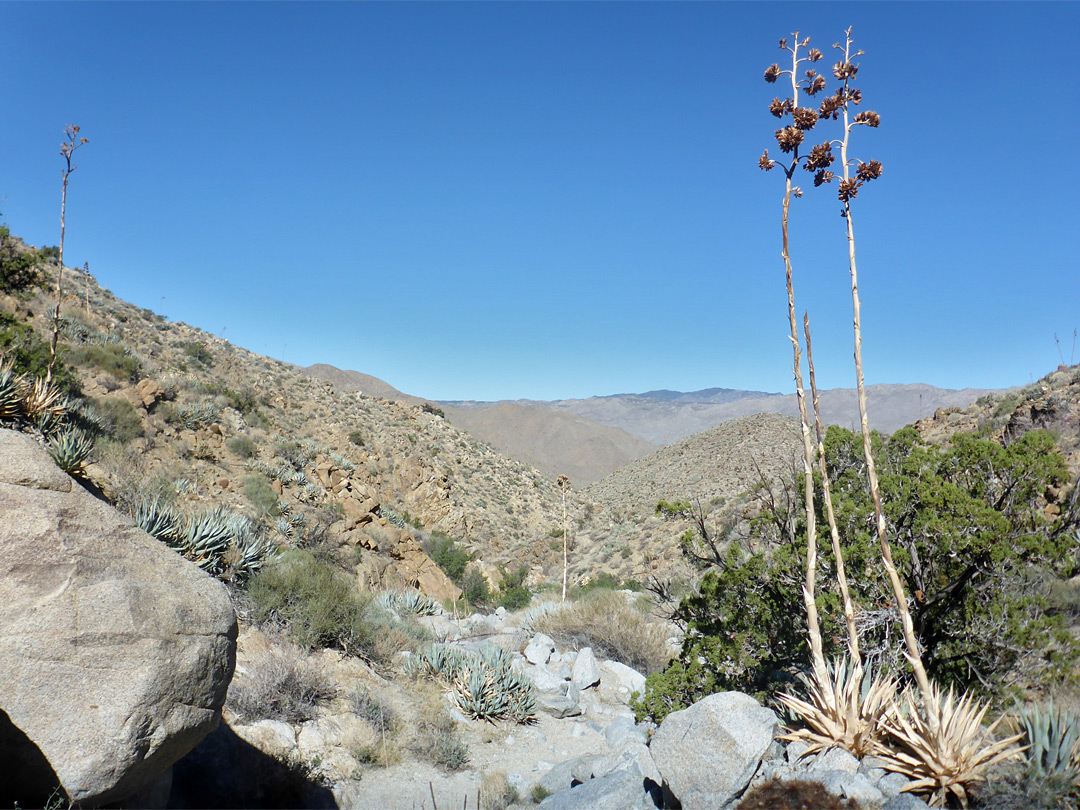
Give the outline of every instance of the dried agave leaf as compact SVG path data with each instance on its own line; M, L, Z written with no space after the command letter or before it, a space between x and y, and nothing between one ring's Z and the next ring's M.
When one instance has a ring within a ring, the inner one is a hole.
M1024 748L1016 744L1023 736L1018 734L994 741L993 734L1001 719L985 727L983 721L989 707L967 692L958 699L952 687L945 695L935 683L928 694L921 697L908 690L899 701L894 701L887 710L882 725L889 739L877 745L874 754L886 763L886 767L902 774L913 780L902 790L915 793L930 793L930 806L942 806L951 793L965 809L968 805L968 787L985 779L985 772L990 766L1023 753Z
M785 693L778 698L786 708L804 721L808 727L790 732L782 738L808 742L808 754L834 747L843 748L857 757L863 757L875 749L875 741L880 737L880 726L886 707L893 702L897 686L893 679L866 672L860 662L851 667L846 659L838 659L827 667L827 676L823 681L816 675L812 677L800 676L808 688L809 701Z

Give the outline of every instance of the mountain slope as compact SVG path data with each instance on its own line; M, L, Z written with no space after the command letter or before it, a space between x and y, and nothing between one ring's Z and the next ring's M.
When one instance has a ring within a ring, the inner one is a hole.
M602 425L575 414L513 403L500 403L492 407L475 410L446 407L447 419L509 456L532 466L552 477L567 475L574 484L583 485L594 481L632 461L655 451L654 445L619 428Z

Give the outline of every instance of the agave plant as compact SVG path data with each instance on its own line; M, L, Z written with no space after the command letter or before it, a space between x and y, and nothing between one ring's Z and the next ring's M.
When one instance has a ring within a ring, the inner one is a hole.
M833 747L843 748L858 758L862 758L873 751L881 736L881 723L887 706L893 703L897 688L895 680L879 674L875 677L870 670L864 670L861 664L850 665L847 659L838 659L827 666L827 678L821 681L815 676L799 675L808 690L808 701L789 694L779 695L779 702L808 726L785 735L784 739L806 741L809 745L807 754Z
M0 364L0 422L13 421L22 415L26 385L24 377L15 373L10 362L6 360Z
M439 608L435 600L419 591L411 590L389 590L379 593L376 599L377 604L385 609L393 611L403 616L408 615L416 616L427 615L435 615L439 612Z
M891 703L881 723L888 740L875 746L874 755L886 762L884 766L913 780L903 790L909 792L930 794L928 802L932 806L942 806L951 793L963 808L968 808L968 788L975 783L985 781L987 768L1022 753L1025 749L1017 745L1023 735L1017 734L996 741L992 735L1002 718L984 728L983 721L989 707L967 692L958 699L952 687L944 696L939 686L932 683L929 693L914 694L911 690L906 690L900 701Z
M1033 705L1021 708L1018 717L1028 747L1026 757L1030 774L1038 778L1049 778L1080 787L1080 711L1054 706L1052 700L1047 706Z
M192 516L179 542L185 556L205 570L212 573L219 569L222 555L228 547L235 534L235 515L223 507L219 506L211 510Z
M64 404L67 420L91 435L101 435L107 432L106 422L99 412L84 400L72 398L65 398Z
M490 722L506 716L509 710L509 702L507 693L496 685L494 673L479 668L461 673L452 681L452 693L457 707L470 719L486 720Z
M153 537L175 547L183 532L183 524L180 516L176 510L155 497L154 499L145 499L138 504L132 517L137 526Z
M60 390L43 378L37 378L28 388L24 397L24 409L27 416L33 420L37 420L44 416L54 421L58 421L63 418L66 413L66 401Z
M291 539L294 535L294 528L291 522L285 517L278 517L275 523L275 529L286 538Z
M94 449L94 441L82 431L77 428L70 427L51 438L47 445L47 451L59 468L74 476L81 476L85 471L85 465Z

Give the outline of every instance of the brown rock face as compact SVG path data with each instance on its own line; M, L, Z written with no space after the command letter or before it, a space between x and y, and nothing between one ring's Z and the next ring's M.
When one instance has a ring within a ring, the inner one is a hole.
M120 801L153 782L217 726L235 662L236 621L225 587L138 529L108 505L92 497L59 470L32 438L12 431L0 430L0 741L0 805L41 803L59 783L73 802L88 806Z

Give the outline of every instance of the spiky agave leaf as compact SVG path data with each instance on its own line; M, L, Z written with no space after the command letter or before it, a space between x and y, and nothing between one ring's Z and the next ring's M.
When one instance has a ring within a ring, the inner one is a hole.
M24 408L27 416L34 421L44 417L50 420L58 421L66 415L66 399L58 388L43 378L36 378L25 393Z
M930 693L920 696L909 690L897 701L891 702L881 723L888 740L875 746L874 755L886 762L884 766L913 780L902 789L908 792L929 794L930 806L942 806L951 793L965 809L968 805L968 787L985 780L988 767L1024 752L1025 748L1017 745L1023 735L1017 734L995 741L993 734L1002 718L987 726L982 724L989 707L967 692L957 699L953 687L944 696L939 686L932 683Z
M221 557L234 535L234 525L232 512L223 507L219 506L214 509L197 514L190 519L187 528L180 540L184 555L208 572L214 572L219 568Z
M179 540L183 532L183 524L179 513L174 509L157 498L143 500L138 504L132 517L134 521L143 531L175 548L179 545Z
M24 398L27 387L24 376L15 373L10 360L4 360L0 365L0 422L16 420L23 413Z
M48 441L47 451L59 468L74 476L81 476L85 471L85 465L94 449L94 443L92 439L80 430L76 428L68 428L54 436Z
M880 725L885 709L894 699L897 687L895 681L880 674L876 676L857 663L853 666L845 659L838 659L827 665L827 679L821 683L816 676L799 675L808 690L808 701L789 694L779 695L779 701L790 711L806 723L807 728L795 730L783 737L789 740L801 740L810 744L806 754L833 747L840 747L860 758L873 751L875 742L880 736Z
M1067 709L1054 705L1052 699L1047 706L1033 705L1022 707L1017 714L1028 746L1026 757L1030 772L1037 777L1052 777L1074 784L1080 784L1080 713L1075 709Z

